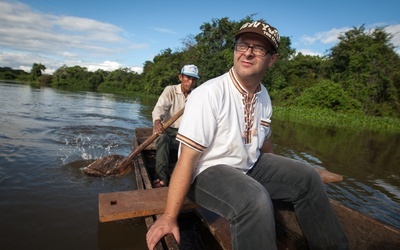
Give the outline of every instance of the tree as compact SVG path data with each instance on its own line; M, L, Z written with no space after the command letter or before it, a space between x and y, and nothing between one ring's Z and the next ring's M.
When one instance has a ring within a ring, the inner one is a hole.
M27 77L29 74L26 72L20 69L13 69L9 67L0 67L0 79L5 80L15 80L17 79L22 81L26 81Z
M107 77L107 72L101 69L99 69L94 72L89 73L88 83L91 90L93 90L93 91L98 89L99 85L103 83L105 78Z
M231 21L226 17L219 19L214 19L210 22L203 23L200 27L201 33L195 35L196 45L191 48L192 49L184 52L187 53L192 54L195 59L194 62L199 68L199 73L201 77L201 82L218 76L228 71L233 65L233 57L234 35L239 28L246 22L252 22L252 16L247 16L247 17L238 22Z
M295 103L297 106L304 107L312 109L318 108L319 109L325 109L332 110L337 112L356 113L362 112L360 103L352 98L342 89L340 85L328 80L322 80L315 85L306 89L302 92L300 96L296 98Z
M281 90L290 86L289 78L290 72L289 73L290 67L290 61L295 53L295 50L291 46L291 41L289 37L281 36L281 39L278 51L279 56L279 60L274 64L272 68L268 69L268 73L264 77L262 82L267 88L273 96L273 92L281 91Z
M365 114L368 115L376 115L380 116L385 115L398 116L400 110L399 99L400 58L394 51L394 47L390 42L392 35L386 33L383 28L377 28L368 32L365 29L364 24L360 27L351 29L339 37L340 42L332 48L329 57L331 61L332 73L331 79L341 84L344 90L361 103Z
M97 90L107 92L122 92L128 89L129 85L133 83L134 79L138 74L130 69L131 68L120 68L108 73L104 80L100 85L99 83ZM100 73L99 71L96 72Z
M86 67L77 66L69 67L65 66L67 65L63 65L63 66L56 70L53 75L53 80L52 85L56 87L67 87L75 89L90 90L90 85L89 81L90 75Z
M46 68L45 65L38 63L40 64L34 63L31 70L30 74L31 76L31 80L35 81L38 77L42 76L42 70L43 72Z
M328 55L324 57L304 55L295 51L291 46L291 39L282 35L279 50L279 59L264 77L261 83L267 87L275 105L286 106L297 105L326 108L341 111L346 111L361 109L367 115L391 116L400 117L400 56L394 52L394 46L389 42L393 37L382 28L366 31L364 26L347 31L339 37L339 43L330 50ZM226 17L203 23L200 27L200 33L193 35L188 35L182 42L182 47L175 51L168 48L163 50L150 61L144 62L143 74L138 74L127 68L118 69L110 72L101 70L90 72L85 68L80 66L68 67L64 65L57 70L52 77L42 77L45 65L34 63L29 76L20 75L15 71L0 71L0 77L9 79L17 77L24 80L31 78L36 82L46 84L51 80L53 86L87 90L113 92L140 92L159 95L166 86L179 83L177 75L184 64L194 64L198 66L200 77L199 84L226 72L233 66L234 35L245 22L254 22L253 15L249 15L237 22L230 20Z
M143 73L143 91L147 94L155 94L159 95L167 85L179 84L178 74L181 68L186 64L191 62L185 62L182 58L182 52L172 52L172 50L168 48L159 54L154 57L154 63L146 62L145 67Z

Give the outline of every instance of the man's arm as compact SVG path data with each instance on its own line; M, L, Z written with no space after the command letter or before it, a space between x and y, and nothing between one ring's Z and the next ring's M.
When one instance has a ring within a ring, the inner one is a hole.
M147 234L146 237L148 248L152 250L162 237L168 234L172 233L179 244L180 240L179 228L177 223L177 219L182 205L185 199L191 183L194 169L200 157L201 153L196 151L181 143L181 153L172 175L169 187L165 212L155 223L150 229Z
M163 91L159 97L157 103L156 103L152 112L153 128L153 132L159 134L160 134L164 133L164 129L162 123L165 117L167 111L170 107L172 105L172 101L170 97L171 96L170 91L171 88L168 88L168 85Z

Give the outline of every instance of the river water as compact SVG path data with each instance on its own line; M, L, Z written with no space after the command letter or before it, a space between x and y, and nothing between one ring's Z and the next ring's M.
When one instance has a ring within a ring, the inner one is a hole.
M0 82L0 245L0 249L145 249L145 225L141 219L126 220L118 222L98 223L98 193L130 190L135 189L133 173L118 177L91 177L84 174L80 169L92 160L112 154L129 155L134 128L151 126L151 111L156 99L126 97L109 94L64 91L47 88L35 88L25 85ZM329 196L355 209L400 229L400 134L391 134L321 128L275 120L272 124L275 153L298 159L343 175L344 181L326 186Z

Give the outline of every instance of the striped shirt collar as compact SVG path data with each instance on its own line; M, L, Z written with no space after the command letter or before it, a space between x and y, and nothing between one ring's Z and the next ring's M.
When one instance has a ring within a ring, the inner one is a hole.
M240 93L243 95L248 95L248 92L243 86L240 82L235 73L234 68L233 66L229 71L229 74L231 78L234 85L239 92ZM255 94L259 94L261 91L261 84L258 84L257 89L256 88Z

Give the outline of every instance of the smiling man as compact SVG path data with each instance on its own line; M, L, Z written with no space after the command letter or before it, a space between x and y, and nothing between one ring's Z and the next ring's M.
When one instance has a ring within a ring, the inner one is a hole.
M270 98L266 89L261 83L263 76L276 61L280 38L277 29L264 22L245 23L235 35L234 56L234 66L222 76L209 80L192 92L187 102L185 112L177 136L180 143L180 154L170 184L165 212L156 222L147 234L148 247L152 250L162 236L172 233L179 243L180 237L177 219L182 203L187 195L198 204L228 219L231 225L231 236L233 249L277 249L272 199L281 200L292 203L302 229L312 249L348 249L348 243L329 201L325 188L317 171L308 164L273 154L272 144L270 140L272 107Z

